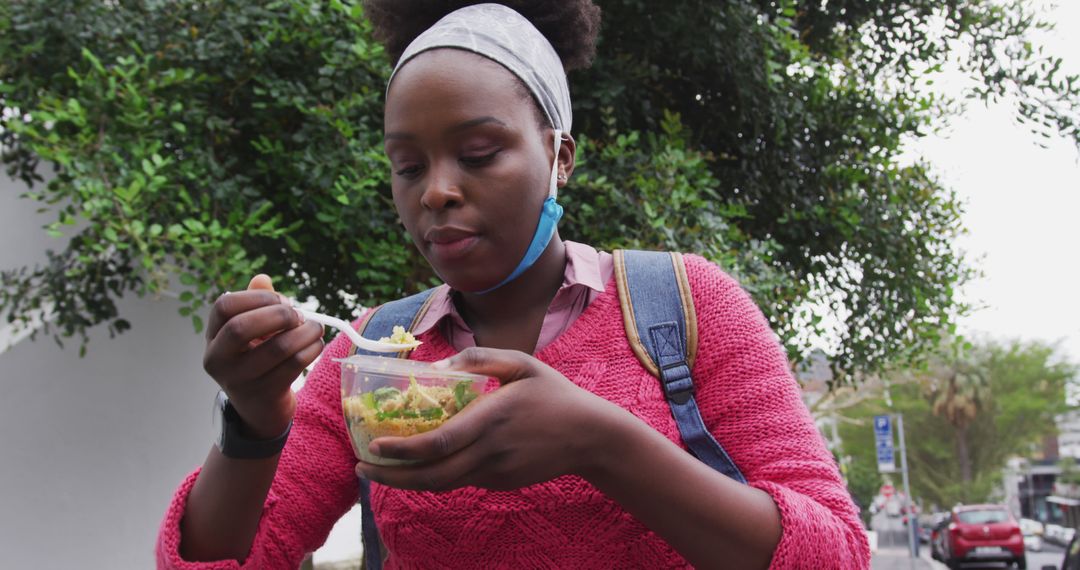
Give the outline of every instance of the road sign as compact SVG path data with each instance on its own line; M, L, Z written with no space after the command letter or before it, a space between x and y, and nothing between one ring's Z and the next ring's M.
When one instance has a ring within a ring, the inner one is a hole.
M874 430L875 436L888 438L891 441L892 434L891 419L889 415L879 415L874 417Z
M878 445L877 451L878 467L880 472L885 473L891 473L896 471L894 450L891 444L882 443Z
M874 432L879 471L883 473L891 473L896 471L895 456L893 444L892 427L891 417L888 415L879 415L874 417Z

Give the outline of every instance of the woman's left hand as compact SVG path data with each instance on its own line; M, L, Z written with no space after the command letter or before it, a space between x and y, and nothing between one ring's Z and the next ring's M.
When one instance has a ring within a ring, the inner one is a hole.
M633 417L620 407L575 385L554 369L523 352L483 348L470 348L439 364L449 369L478 373L497 378L502 384L499 388L478 398L436 430L408 437L383 437L372 442L370 449L375 455L397 459L420 460L419 464L404 466L383 466L360 462L355 469L358 475L381 484L402 489L436 491L472 486L498 490L515 489L569 474L583 475L597 466L612 448L605 439L612 433L610 427Z

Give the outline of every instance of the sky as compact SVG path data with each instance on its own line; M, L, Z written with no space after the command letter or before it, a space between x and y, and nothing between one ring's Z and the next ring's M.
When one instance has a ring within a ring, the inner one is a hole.
M971 100L963 117L954 119L943 132L910 143L907 153L928 160L944 185L956 191L966 205L962 220L969 232L957 244L967 252L983 275L961 291L962 299L984 307L959 322L964 335L979 338L1037 340L1059 343L1059 356L1080 364L1080 164L1080 148L1061 138L1046 141L1015 121L1014 103L1008 101L990 106ZM1058 7L1042 4L1057 29L1034 38L1050 52L1064 58L1063 71L1080 75L1080 0L1063 0ZM947 70L934 84L939 92L956 96L967 82L960 72ZM1049 148L1038 147L1040 140Z

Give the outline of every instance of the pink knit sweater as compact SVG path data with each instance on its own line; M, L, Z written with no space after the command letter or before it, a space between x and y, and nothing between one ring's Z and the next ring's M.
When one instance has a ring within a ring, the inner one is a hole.
M734 280L700 257L685 256L698 319L699 349L693 373L697 388L696 397L706 424L752 485L770 494L781 512L783 533L770 568L853 569L869 568L869 548L855 508L791 376L784 353L757 307ZM401 491L373 483L373 506L381 535L390 553L387 568L686 568L688 563L664 541L581 478L566 476L514 491L498 492L469 487L443 493ZM182 483L165 516L157 545L158 567L179 569L296 568L304 555L322 545L335 521L357 501L358 485L353 469L355 462L341 413L339 367L332 359L345 355L348 343L341 336L329 345L301 391L293 430L282 456L252 549L242 566L234 561L191 563L179 558L180 522L197 470ZM619 404L681 446L680 437L657 380L641 367L626 342L615 286L609 285L566 332L536 355L578 385ZM432 361L454 353L435 329L423 336L424 344L412 354L414 359Z

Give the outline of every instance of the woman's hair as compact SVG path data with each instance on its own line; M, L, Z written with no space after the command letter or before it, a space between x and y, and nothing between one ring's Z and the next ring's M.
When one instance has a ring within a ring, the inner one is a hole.
M515 10L531 22L553 46L567 71L589 67L595 54L595 45L600 26L600 8L590 0L506 0L498 3ZM365 12L373 25L375 38L382 43L395 63L413 40L444 16L457 9L484 1L456 0L364 0Z

